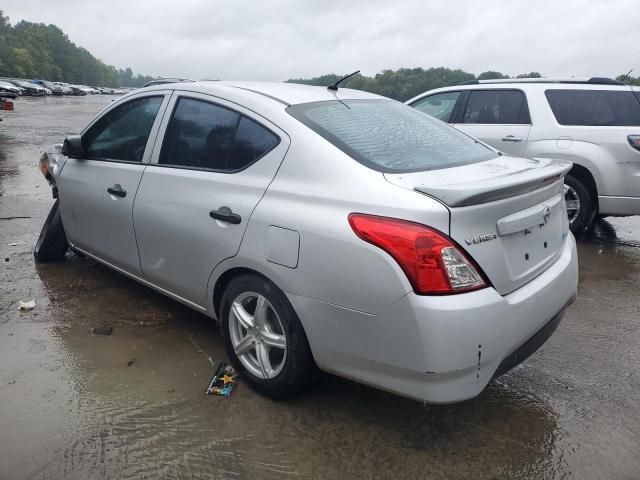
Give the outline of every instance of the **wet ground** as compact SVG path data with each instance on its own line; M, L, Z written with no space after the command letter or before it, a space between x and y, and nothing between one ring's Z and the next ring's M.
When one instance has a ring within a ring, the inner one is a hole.
M283 403L259 397L241 382L232 398L208 397L203 392L213 372L207 358L226 359L218 330L210 320L86 259L71 254L63 264L35 265L31 251L52 201L49 187L36 168L41 149L77 131L112 98L98 97L18 99L15 112L0 123L0 409L0 479L115 479L122 478L265 479L492 478L637 479L640 471L640 218L602 221L579 241L581 278L578 297L555 334L530 360L491 385L478 399L451 406L427 406L333 377L323 377L309 394ZM105 325L113 326L112 336L94 336L89 330ZM19 313L18 301L36 299L35 309Z

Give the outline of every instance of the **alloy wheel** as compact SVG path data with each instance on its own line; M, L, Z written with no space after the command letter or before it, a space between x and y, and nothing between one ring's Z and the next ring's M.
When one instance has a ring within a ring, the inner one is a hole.
M254 292L244 292L236 297L232 303L229 313L229 334L232 346L238 358L244 367L255 376L261 379L273 379L283 370L287 356L287 339L284 327L277 313L271 304L264 296Z
M579 215L581 210L580 199L576 191L569 185L565 184L564 189L565 201L570 225L574 222Z

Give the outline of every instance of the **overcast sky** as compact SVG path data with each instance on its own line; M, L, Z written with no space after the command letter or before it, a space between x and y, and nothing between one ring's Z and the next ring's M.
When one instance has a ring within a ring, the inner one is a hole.
M634 75L640 74L640 33L638 3L632 0L536 0L465 0L430 1L424 0L361 0L334 2L323 0L228 0L224 2L209 0L3 0L1 7L14 23L22 19L59 25L75 44L84 47L100 59L119 68L129 66L137 73L165 76L255 80L283 80L293 77L309 77L327 73L344 73L359 69L370 76L386 68L443 66L463 69L477 74L489 69L511 74L538 71L546 76L614 76L634 68Z

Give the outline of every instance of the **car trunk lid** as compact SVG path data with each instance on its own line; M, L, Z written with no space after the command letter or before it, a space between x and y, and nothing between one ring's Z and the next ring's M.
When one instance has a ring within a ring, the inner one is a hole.
M569 230L563 198L563 177L571 167L571 163L548 159L527 159L515 157L502 156L484 162L447 169L398 174L384 174L389 182L435 198L448 207L450 214L450 236L468 252L483 270L496 290L503 295L512 292L540 274L558 258Z

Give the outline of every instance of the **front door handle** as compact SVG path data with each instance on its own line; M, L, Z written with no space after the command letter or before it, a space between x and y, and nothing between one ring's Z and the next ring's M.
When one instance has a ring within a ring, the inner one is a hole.
M523 139L519 137L516 137L512 135L507 135L507 136L502 138L502 141L505 142L521 142Z
M125 197L127 193L120 185L117 184L112 187L107 188L107 192L112 195L114 195L120 197Z
M232 210L228 207L224 206L210 212L210 217L214 219L236 225L241 223L241 216L232 212Z

